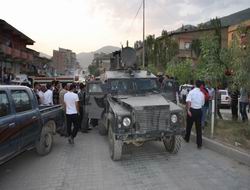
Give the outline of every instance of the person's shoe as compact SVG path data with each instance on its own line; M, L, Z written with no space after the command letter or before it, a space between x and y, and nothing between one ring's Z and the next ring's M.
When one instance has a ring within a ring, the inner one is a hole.
M68 139L69 144L72 144L72 138L70 136Z
M197 146L198 151L199 150L203 149L202 148L201 144L200 146Z
M186 143L190 143L189 142L184 136L183 138Z
M71 144L74 144L74 138L71 137Z

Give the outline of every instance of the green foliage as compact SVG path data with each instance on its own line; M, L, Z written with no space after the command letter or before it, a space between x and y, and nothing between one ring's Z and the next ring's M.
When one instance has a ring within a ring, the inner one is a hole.
M201 41L199 39L196 39L192 40L191 46L191 50L194 52L197 57L199 57L201 52Z
M193 65L191 60L187 59L183 60L173 59L167 66L166 73L171 76L175 77L181 84L188 83L192 80L194 79L193 74Z
M88 66L88 69L90 74L95 76L99 76L100 74L98 67L95 65L92 64Z
M162 35L160 39L155 39L155 37L156 36L152 35L147 36L146 41L146 59L149 70L153 71L157 71L160 69L165 69L168 62L172 60L173 56L174 58L178 52L178 45L176 41L169 37L167 31L162 30ZM157 67L155 68L153 70L153 67Z
M241 35L242 30L239 30L239 31L236 38L232 41L232 43L228 49L228 51L226 52L224 57L226 57L229 65L229 67L233 72L231 78L231 86L236 86L243 87L249 91L250 91L250 46L248 45L244 48L241 45L239 40ZM245 32L247 44L250 44L250 35L249 30L247 34ZM242 31L246 32L245 30Z
M209 80L215 86L217 86L218 82L222 80L224 76L224 73L226 69L226 65L221 61L221 57L220 53L221 53L220 43L218 37L215 35L212 35L202 38L201 43L201 52L198 64L195 71L196 75L196 79L197 78L204 80Z

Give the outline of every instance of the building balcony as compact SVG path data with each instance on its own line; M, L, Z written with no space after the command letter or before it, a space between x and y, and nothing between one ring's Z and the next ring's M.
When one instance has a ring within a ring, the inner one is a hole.
M34 59L34 55L32 53L28 53L24 51L18 50L20 49L11 48L3 44L1 44L0 47L0 55L1 53L3 57L8 59L12 59L16 61L23 61L32 62Z
M31 62L34 60L32 59L34 59L32 54L31 53L27 53L27 60Z
M193 53L191 49L179 49L178 57L181 58L197 58L194 52Z
M11 56L12 52L12 48L9 47L3 44L1 44L0 47L0 53L2 53L2 54Z
M21 58L21 51L13 48L11 49L12 53L12 57L14 58L18 58L16 59Z
M27 53L22 51L21 54L21 58L26 60L28 58L28 54Z

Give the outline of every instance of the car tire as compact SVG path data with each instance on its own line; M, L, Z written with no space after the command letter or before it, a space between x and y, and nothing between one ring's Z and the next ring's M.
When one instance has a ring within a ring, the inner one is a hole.
M102 136L106 136L108 133L107 128L106 130L105 126L102 121L99 121L98 128L99 134Z
M123 143L121 140L116 140L112 130L112 127L109 127L108 135L109 137L109 146L110 156L113 161L116 161L121 160L122 153L122 149Z
M47 126L44 126L41 132L40 138L37 140L36 145L36 151L38 154L43 156L49 154L51 152L53 143L53 133L51 129Z
M170 153L174 154L178 153L179 149L180 151L182 141L182 137L179 135L175 136L171 136L167 138L164 138L163 141L166 151L168 151Z

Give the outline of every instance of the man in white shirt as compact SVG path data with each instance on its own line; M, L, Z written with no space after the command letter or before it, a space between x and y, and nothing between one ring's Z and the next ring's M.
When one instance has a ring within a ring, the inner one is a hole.
M186 134L184 138L185 141L189 143L190 135L193 123L195 122L196 130L196 136L197 148L200 149L201 149L202 145L202 131L201 127L202 109L203 104L204 106L205 101L205 97L201 90L200 91L201 84L202 84L200 80L197 80L196 83L196 87L192 90L189 93L186 99L187 115L187 119Z
M44 94L44 105L53 105L53 93L51 89L51 84L47 84L46 87L47 89L45 93Z
M74 138L76 137L79 127L79 117L78 119L79 111L79 99L77 94L75 93L74 92L76 88L75 84L71 84L69 88L69 90L64 96L64 104L66 112L67 128L67 132L69 137L68 140L70 144L74 144ZM73 124L73 132L72 129L72 122Z

